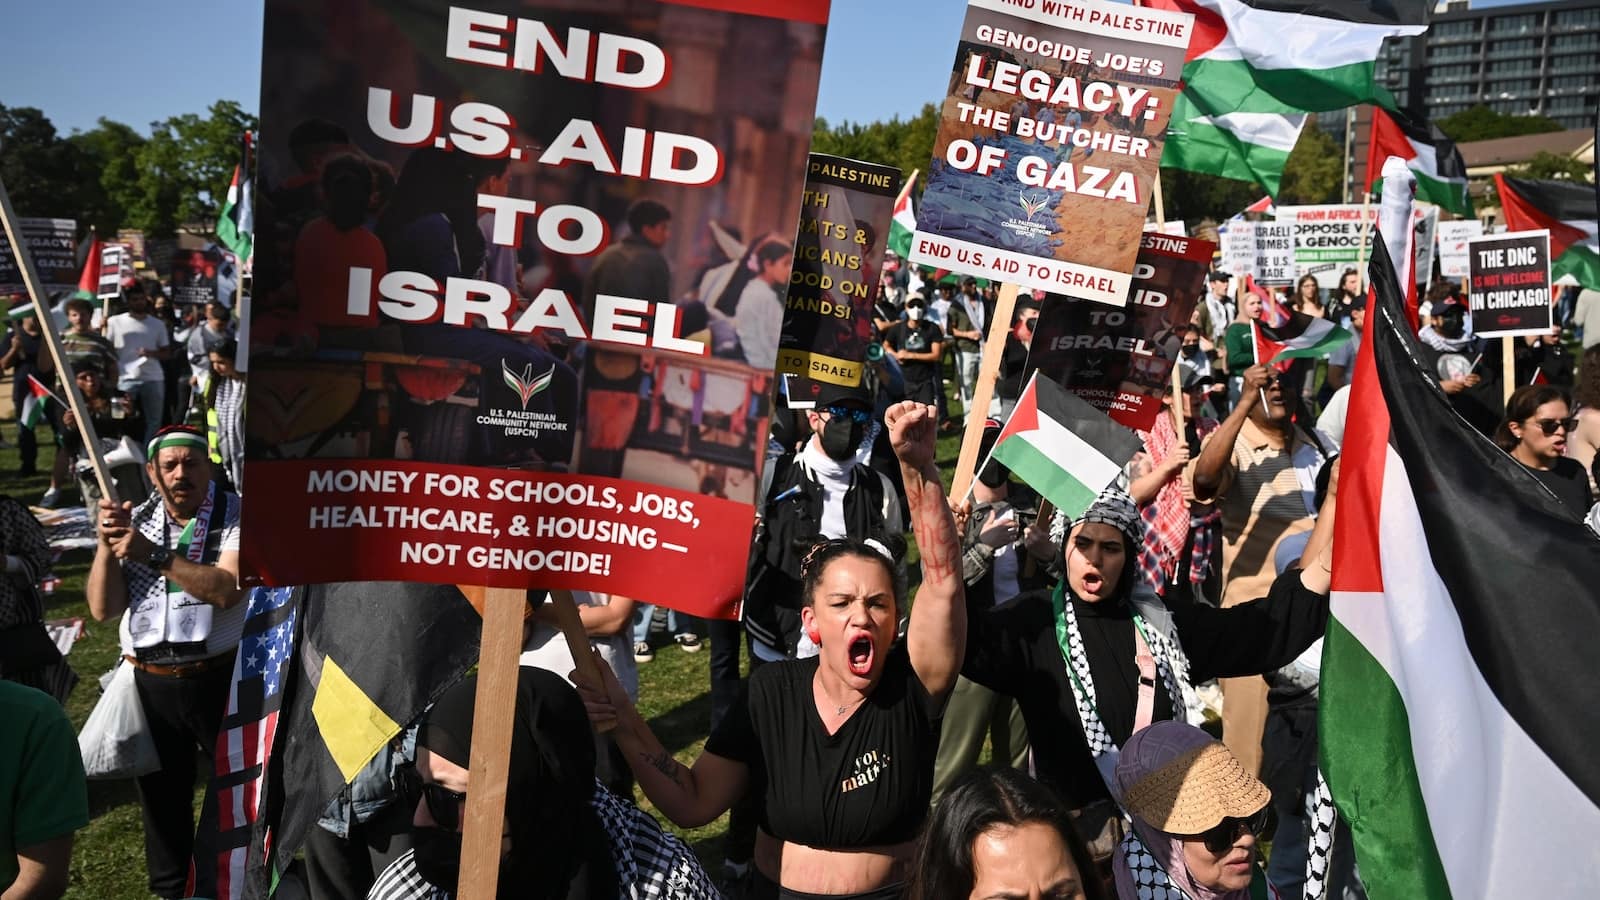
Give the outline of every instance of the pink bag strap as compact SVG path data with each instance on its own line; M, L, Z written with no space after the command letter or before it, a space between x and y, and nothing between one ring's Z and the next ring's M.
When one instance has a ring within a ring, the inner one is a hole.
M1137 732L1152 723L1155 695L1156 662L1140 629L1135 626L1136 654L1136 663L1139 673L1139 679L1135 721L1133 731Z

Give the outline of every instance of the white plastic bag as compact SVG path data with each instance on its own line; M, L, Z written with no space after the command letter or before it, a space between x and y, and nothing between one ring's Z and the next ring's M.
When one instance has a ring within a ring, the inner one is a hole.
M98 780L130 778L152 773L161 767L135 683L133 667L124 661L119 663L79 735L79 744L86 777Z

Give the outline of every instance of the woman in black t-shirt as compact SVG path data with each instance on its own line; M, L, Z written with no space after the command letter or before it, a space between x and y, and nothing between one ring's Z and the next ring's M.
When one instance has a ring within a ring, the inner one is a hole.
M1585 516L1593 502L1586 473L1580 462L1565 456L1568 440L1578 423L1572 415L1566 391L1553 385L1525 385L1513 392L1507 404L1507 415L1494 435L1495 442L1520 463L1578 516Z
M907 401L889 407L885 419L906 490L907 503L921 554L922 581L904 641L895 641L903 592L885 548L848 537L824 542L812 550L803 568L803 626L820 648L819 657L768 664L751 674L745 699L726 715L691 768L682 766L666 751L602 662L603 687L574 677L596 725L615 724L614 734L647 797L671 820L682 827L699 827L725 812L748 790L763 800L754 861L752 898L897 897L907 876L913 842L928 811L941 712L960 667L966 632L959 540L934 459L937 419L933 406Z

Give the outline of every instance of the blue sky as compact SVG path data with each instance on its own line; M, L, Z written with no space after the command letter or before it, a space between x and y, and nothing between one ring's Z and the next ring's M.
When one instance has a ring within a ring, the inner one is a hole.
M0 53L0 105L39 107L63 133L91 128L102 115L146 132L150 122L186 112L202 112L216 99L234 99L253 113L258 106L261 0L159 0L155 3L104 0L7 0L5 53ZM913 114L943 87L965 7L963 0L834 0L817 113L831 121L866 121ZM1508 5L1505 0L1480 2L1477 7Z

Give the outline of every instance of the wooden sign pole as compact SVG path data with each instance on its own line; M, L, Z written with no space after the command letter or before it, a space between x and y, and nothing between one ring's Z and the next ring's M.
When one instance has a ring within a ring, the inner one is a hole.
M1018 293L1018 285L1008 282L1001 285L983 349L981 366L973 393L972 405L966 414L966 422L950 495L951 498L965 499L976 473L977 459L988 408L993 396L995 382L1011 324Z
M1503 401L1507 403L1516 387L1515 366L1515 351L1514 342L1521 338L1513 336L1501 336L1503 352L1502 361Z
M1366 269L1367 257L1367 243L1371 228L1371 224L1368 215L1372 196L1371 192L1363 192L1363 198L1360 235L1358 239L1358 263L1356 268L1358 275L1358 291L1364 292L1370 283ZM1398 260L1393 262L1397 271L1403 268ZM1408 289L1402 284L1402 293L1406 293Z
M67 360L46 295L42 288L31 256L20 230L20 225L2 180L0 182L0 219L12 247L46 345L61 381L65 397L74 416L84 449L90 460L103 497L114 502L118 500L114 483L101 451L100 443L85 402L67 365Z
M484 594L482 631L458 895L459 900L493 900L497 895L510 752L523 634L523 613L528 591L514 588L487 588ZM595 683L600 683L600 673L570 590L553 590L549 600L578 670Z

